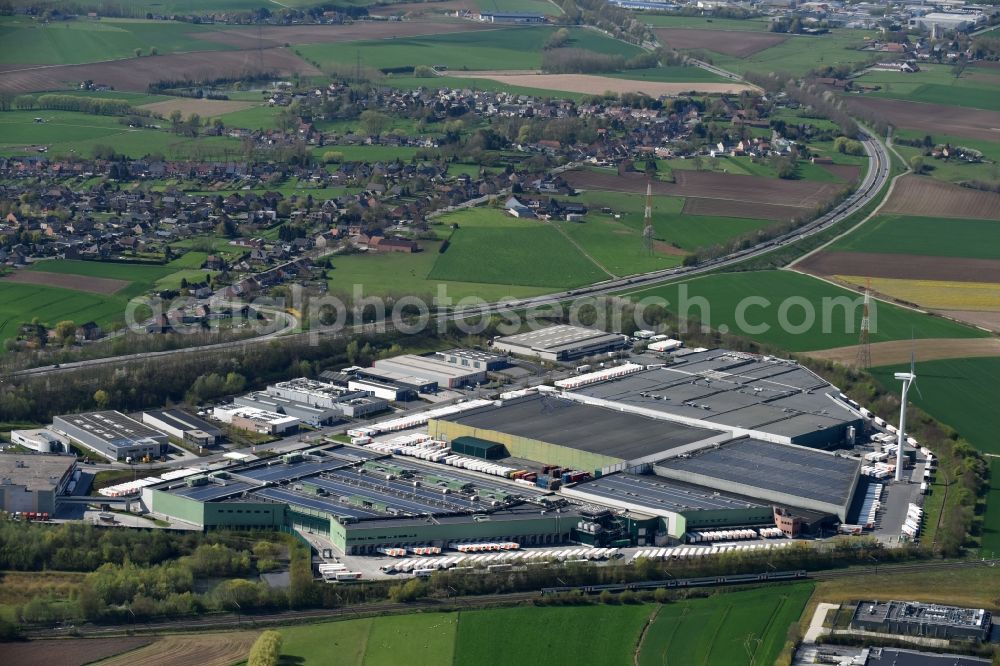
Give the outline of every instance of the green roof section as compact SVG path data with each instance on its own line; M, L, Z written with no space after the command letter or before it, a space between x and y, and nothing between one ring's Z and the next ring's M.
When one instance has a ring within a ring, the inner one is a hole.
M505 447L500 443L473 436L462 436L455 438L452 442L452 451L457 454L467 455L489 460L495 460L507 457L509 454Z

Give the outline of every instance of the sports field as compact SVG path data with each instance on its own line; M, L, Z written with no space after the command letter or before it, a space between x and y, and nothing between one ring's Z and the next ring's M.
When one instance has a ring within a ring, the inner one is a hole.
M279 629L283 635L282 662L308 666L328 663L334 653L337 665L394 665L400 663L470 666L501 666L532 663L573 666L583 663L627 666L665 663L669 652L670 663L693 663L724 666L747 664L751 661L743 645L750 633L761 642L755 651L754 664L772 664L783 646L788 626L797 621L814 587L809 583L721 593L705 599L684 600L666 605L640 604L555 607L520 607L446 614L432 613L370 618Z
M303 45L296 48L307 60L317 62L324 66L336 63L353 65L359 59L364 67L385 68L413 67L417 65L444 66L454 73L463 70L495 70L499 67L508 70L527 70L540 68L543 43L555 32L555 27L537 26L479 31L345 43ZM608 54L617 54L629 57L642 53L640 49L612 39L594 31L575 28L570 30L571 38L568 46Z
M774 270L711 275L629 294L635 300L654 295L666 299L672 312L698 319L715 329L749 337L794 353L856 344L864 300L859 294L799 273ZM871 338L873 342L909 338L913 335L922 338L954 338L983 337L987 333L942 319L878 302L874 310ZM745 300L753 296L755 301Z

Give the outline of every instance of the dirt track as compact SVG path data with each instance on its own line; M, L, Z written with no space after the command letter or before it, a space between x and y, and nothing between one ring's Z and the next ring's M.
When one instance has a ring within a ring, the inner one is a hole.
M3 281L48 286L104 295L114 294L129 285L129 281L114 279L38 271L17 270L10 275L3 278Z
M796 269L817 275L848 275L881 278L970 282L1000 282L1000 260L953 258L944 259L934 256L876 253L823 251L813 255L796 264Z
M822 202L832 198L844 185L833 183L798 180L784 180L775 178L677 170L674 174L677 183L653 181L653 194L715 199L772 205L777 204L789 207L812 209ZM621 176L584 170L565 173L564 177L572 186L582 189L594 189L641 194L646 190L646 176L638 172L631 172Z
M926 176L906 175L897 181L890 197L880 211L886 213L899 213L933 217L957 217L1000 221L1000 194L972 189L936 180Z
M687 29L683 28L658 28L653 30L660 42L669 48L686 50L695 49L706 49L719 53L744 58L781 43L788 39L787 35L776 33L745 31Z
M189 53L125 59L101 63L55 66L0 72L0 92L22 93L78 86L80 81L89 79L99 83L111 85L120 90L145 92L149 84L166 79L209 79L227 76L238 76L251 72L275 72L279 76L288 76L295 72L310 76L321 75L320 71L283 47L259 51L224 51Z
M556 74L485 72L468 73L463 72L459 75L465 78L475 78L488 79L509 85L537 88L547 90L599 95L608 92L619 94L628 93L643 93L652 97L675 96L694 91L711 94L738 93L755 89L751 86L737 83L704 83L700 82L680 83L631 80L596 75L580 74Z
M941 314L994 332L1000 333L1000 312L986 312L963 310L935 310Z
M903 340L874 343L870 345L872 365L877 366L908 363L913 352L918 362L940 359L975 357L985 357L1000 356L1000 338L972 338L970 339L927 339ZM858 346L848 346L810 352L804 355L832 361L845 365L856 365L858 350Z
M850 109L866 111L888 119L894 126L922 131L933 134L945 131L951 135L994 141L1000 141L1000 115L991 111L933 104L850 95L844 97Z

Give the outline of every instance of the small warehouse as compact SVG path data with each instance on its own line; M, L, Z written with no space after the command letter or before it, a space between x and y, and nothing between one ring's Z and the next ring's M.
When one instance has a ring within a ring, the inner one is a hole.
M503 445L498 443L476 437L466 436L462 436L457 438L451 442L451 448L453 452L457 454L466 455L489 460L496 460L508 457L509 454Z
M73 477L76 472L76 457L71 455L15 454L0 454L0 510L12 513L25 512L48 513L51 517L55 512L57 497L65 491L72 488L75 482Z
M623 335L571 325L560 324L516 335L498 338L493 341L493 348L498 351L525 357L534 357L551 361L567 361L621 350L628 346L628 338Z
M484 382L486 378L486 367L481 368L465 367L451 363L444 359L433 356L421 356L408 354L390 358L376 360L373 365L376 371L390 371L422 378L436 382L439 387L453 389Z
M56 433L64 435L77 444L101 456L111 460L140 459L147 457L154 458L167 454L169 440L167 435L117 411L103 411L59 416L53 418L52 428Z

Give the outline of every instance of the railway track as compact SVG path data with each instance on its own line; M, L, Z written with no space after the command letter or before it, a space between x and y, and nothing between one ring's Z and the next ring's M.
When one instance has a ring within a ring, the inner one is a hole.
M77 636L90 637L106 637L130 633L141 634L192 631L228 630L323 620L346 619L427 611L470 610L516 604L536 600L544 594L545 590L530 591L492 595L456 597L445 599L425 599L407 603L359 604L330 609L293 610L244 616L230 613L159 622L132 622L116 624L86 624L74 627L47 627L29 628L24 631L26 637L35 639ZM697 579L681 579L704 581L696 585L673 585L677 590L690 587L776 584L796 580L824 581L870 574L877 570L879 574L924 572L935 570L1000 566L1000 559L987 560L947 561L933 560L811 572L801 570L789 572L773 572L716 576ZM551 592L589 592L654 589L668 586L654 584L661 581L648 581L634 584L565 586L558 588L545 588Z

